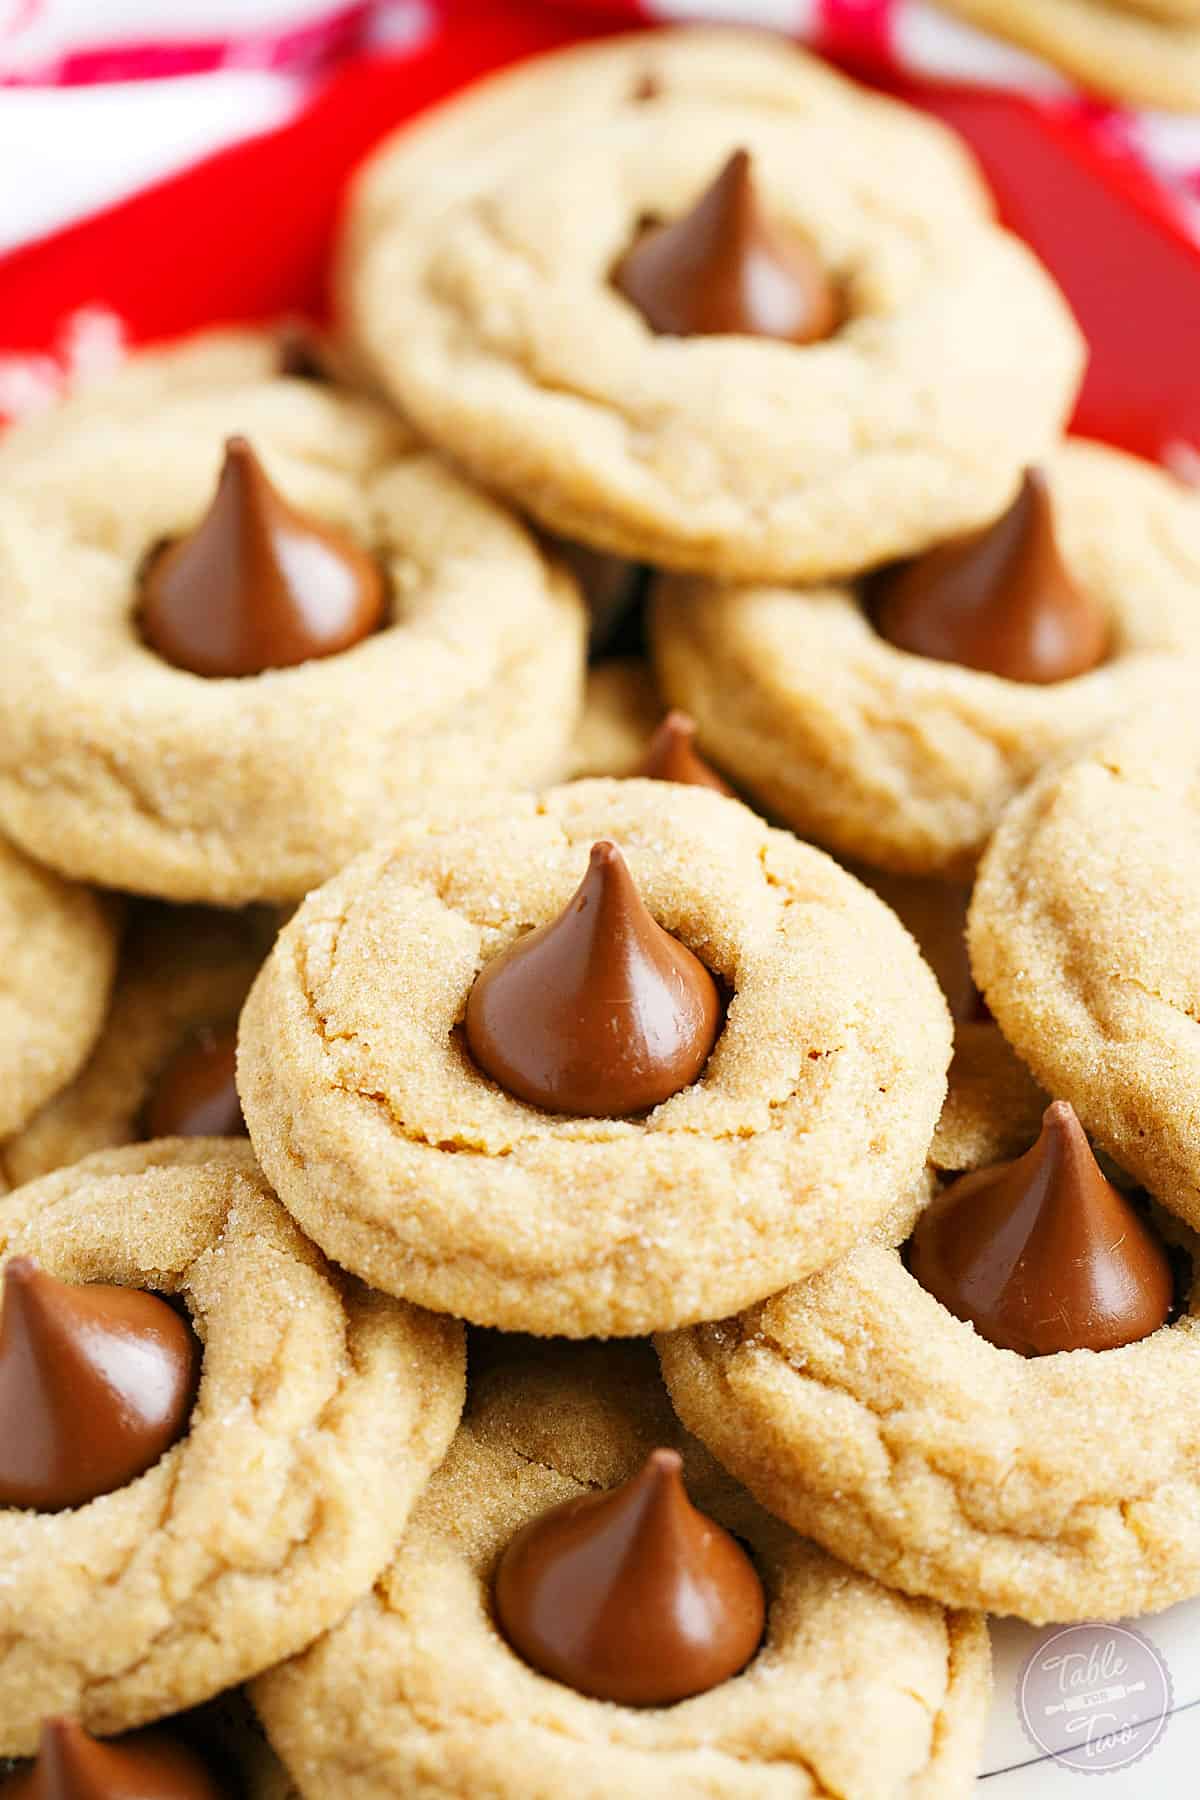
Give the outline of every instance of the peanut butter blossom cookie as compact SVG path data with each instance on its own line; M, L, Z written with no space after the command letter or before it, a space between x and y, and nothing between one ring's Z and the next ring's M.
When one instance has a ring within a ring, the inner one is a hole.
M3 1278L0 1309L0 1755L32 1756L42 1720L68 1714L101 1736L147 1723L204 1700L310 1642L371 1586L459 1419L464 1379L462 1329L367 1291L333 1271L296 1230L259 1175L248 1148L203 1140L102 1153L0 1201Z
M1200 739L1191 701L1134 714L1044 776L1009 810L982 866L970 918L971 956L989 1005L1012 1043L1046 1087L1070 1100L1087 1128L1108 1153L1193 1228L1200 1230L1200 1158L1195 1122L1200 1073L1200 977L1193 951L1200 915L1194 866L1200 810Z
M82 1070L32 1117L24 1129L0 1145L0 1182L14 1187L70 1164L95 1151L138 1140L163 1137L245 1135L235 1083L236 1024L241 1005L273 939L276 920L265 908L242 914L141 903L129 908L120 965L111 1004L97 1043Z
M74 1076L87 1057L103 1025L117 959L117 914L108 902L38 866L0 838L0 1158L5 1141L21 1130L41 1105Z
M701 31L635 37L566 52L487 83L384 144L358 184L341 265L346 322L366 364L418 425L480 478L565 536L659 565L746 579L823 579L917 551L996 512L1022 463L1042 455L1070 412L1082 364L1080 337L1061 296L1028 251L992 223L980 183L958 144L928 120L855 87L800 51L754 35Z
M304 1655L259 1679L251 1694L271 1739L308 1800L339 1800L351 1790L370 1744L372 1795L519 1798L568 1792L574 1797L702 1795L714 1800L835 1793L887 1800L966 1796L977 1764L989 1684L987 1633L980 1618L902 1597L850 1572L770 1518L679 1429L643 1349L562 1349L536 1362L503 1365L482 1381L456 1440L417 1511L392 1566L346 1621Z
M8 626L0 689L6 725L0 756L0 823L35 855L61 870L164 898L230 903L295 899L417 805L457 804L481 785L521 786L562 770L579 705L585 618L576 590L514 519L468 486L377 407L311 380L279 377L84 425L39 457L0 508L0 569Z
M844 853L902 873L969 873L1009 801L1045 763L1130 710L1153 709L1168 693L1192 690L1200 660L1200 507L1181 485L1149 465L1092 444L1069 440L1038 470L1026 472L1007 508L988 526L850 588L797 589L723 586L702 579L670 578L659 586L651 623L653 654L663 698L696 718L701 746L738 787L774 816Z
M375 1285L482 1323L568 1336L629 1334L727 1311L829 1262L909 1192L920 1173L945 1088L951 1024L933 978L892 913L829 860L707 787L629 780L579 782L535 798L504 799L470 824L432 817L359 860L305 903L279 940L242 1013L238 1083L255 1152L298 1220L331 1256Z
M658 1347L671 1396L683 1419L771 1510L855 1565L904 1590L1034 1621L1114 1617L1160 1609L1200 1590L1200 1288L1195 1239L1165 1212L1116 1186L1100 1169L1072 1107L1059 1100L1047 1108L1037 1139L1017 1160L975 1170L948 1183L918 1220L906 1247L864 1244L843 1262L735 1318L662 1337Z
M1112 99L1147 106L1192 112L1200 105L1200 7L1195 0L936 0L939 5L981 27L1015 41L1058 66L1067 76Z

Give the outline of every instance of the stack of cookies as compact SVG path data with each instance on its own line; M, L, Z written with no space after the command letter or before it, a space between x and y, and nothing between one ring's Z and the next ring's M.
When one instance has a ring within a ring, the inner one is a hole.
M767 38L701 31L642 35L552 57L483 84L381 147L351 194L338 269L343 338L232 331L149 354L4 445L0 502L0 937L0 1183L0 1800L368 1800L705 1795L717 1800L963 1796L977 1767L990 1684L987 1611L1043 1622L1151 1610L1200 1591L1200 1169L1193 1126L1200 1072L1199 902L1187 852L1200 804L1200 507L1157 470L1063 435L1084 363L1078 330L1046 271L995 223L975 169L943 129Z

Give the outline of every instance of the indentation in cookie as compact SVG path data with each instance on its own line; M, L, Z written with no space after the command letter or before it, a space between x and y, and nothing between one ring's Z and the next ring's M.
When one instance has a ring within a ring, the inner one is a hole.
M495 1601L502 1630L518 1654L543 1673L593 1697L632 1706L665 1706L707 1691L741 1672L762 1642L766 1603L759 1575L737 1540L692 1505L683 1480L681 1455L671 1448L651 1451L640 1471L616 1488L571 1499L529 1522L506 1547L495 1580Z
M981 530L939 546L919 558L876 579L872 596L875 624L881 635L903 651L1028 683L1049 684L1086 673L1104 660L1109 646L1109 624L1101 605L1071 575L1059 549L1048 482L1039 470L1028 469L1012 506L998 519Z
M785 233L768 219L761 204L749 151L738 148L690 210L671 223L647 219L612 274L614 285L638 310L656 335L747 335L807 344L829 338L841 323L841 307L834 287L811 244L794 229Z
M146 643L170 664L204 677L244 677L296 665L348 649L371 634L382 623L387 599L383 574L373 558L346 533L299 513L275 490L246 437L229 437L212 506L193 531L155 553L143 574L140 620Z
M199 1378L201 1348L189 1324L160 1297L140 1290L101 1284L76 1285L60 1282L27 1257L14 1257L6 1268L0 1318L0 1505L52 1512L77 1507L120 1488L150 1469L186 1431Z

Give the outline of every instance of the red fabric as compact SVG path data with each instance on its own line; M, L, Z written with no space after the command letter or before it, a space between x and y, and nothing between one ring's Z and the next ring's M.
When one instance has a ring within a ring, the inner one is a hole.
M265 30L238 38L199 38L168 43L130 41L114 45L82 46L22 72L4 77L5 86L65 86L152 79L209 72L225 68L258 69L282 68L295 72L320 70L360 45L370 21L370 0L354 0L333 16L289 31Z
M136 343L221 321L260 318L291 310L324 311L329 250L346 175L387 129L492 68L605 29L605 23L531 0L450 0L448 28L423 49L391 59L357 59L345 65L296 123L237 147L56 237L0 259L0 350L51 351L70 312L97 303L119 314ZM1100 153L1073 128L1070 113L994 92L907 87L897 90L959 128L981 158L1008 221L1028 238L1062 283L1089 337L1094 357L1077 420L1078 428L1156 458L1177 442L1200 447L1200 252L1174 230L1163 199L1131 158ZM861 8L869 52L872 7Z

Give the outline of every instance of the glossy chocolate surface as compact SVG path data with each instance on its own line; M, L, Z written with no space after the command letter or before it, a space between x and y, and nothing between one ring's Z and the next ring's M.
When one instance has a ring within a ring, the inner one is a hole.
M583 882L559 917L517 941L482 970L469 996L465 1022L468 1047L480 1068L510 1093L550 1112L622 1118L654 1106L693 1082L705 1065L722 1025L722 1004L713 978L692 952L662 929L647 911L621 853L612 842L595 844Z
M218 1785L199 1756L162 1728L127 1734L115 1740L95 1740L74 1719L63 1717L44 1721L39 1752L33 1763L0 1781L0 1800L234 1800L230 1791Z
M614 1490L570 1500L529 1523L510 1543L498 1567L494 1598L501 1628L512 1647L532 1667L588 1696L638 1707L664 1706L707 1691L738 1674L754 1656L763 1635L766 1608L762 1585L749 1557L730 1534L691 1505L677 1451L653 1451L638 1475Z
M189 1325L161 1298L135 1289L97 1284L76 1285L60 1282L25 1257L15 1257L6 1267L0 1316L0 1506L52 1512L74 1507L119 1489L153 1466L186 1431L198 1381L201 1349Z
M946 544L876 580L873 597L874 621L881 636L904 651L1030 684L1050 684L1086 673L1105 659L1110 631L1102 606L1074 581L1059 550L1049 489L1041 473L1027 471L1015 502L1001 518L984 530Z
M670 223L648 223L612 273L615 287L636 307L655 334L672 336L735 335L773 338L804 345L830 337L842 320L836 292L808 239L772 225L759 200L750 154L738 149L687 213Z
M1167 1249L1151 1225L1101 1171L1071 1105L1057 1101L1047 1108L1039 1141L1018 1161L971 1173L950 1184L920 1218L910 1243L909 1264L913 1276L951 1312L969 1322L990 1343L1029 1357L1081 1349L1100 1351L1135 1342L1158 1330L1172 1315L1174 1274Z
M139 623L147 645L173 666L204 677L245 677L335 654L363 641L382 621L387 604L383 576L374 559L344 532L297 513L274 488L246 438L231 437L211 507L191 533L159 550L144 572Z

